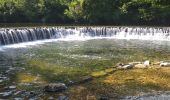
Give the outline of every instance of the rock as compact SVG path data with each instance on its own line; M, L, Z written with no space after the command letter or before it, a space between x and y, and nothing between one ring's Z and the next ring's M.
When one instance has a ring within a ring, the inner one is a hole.
M160 62L160 66L163 67L170 67L170 62Z
M54 100L54 97L51 96L47 99L50 100Z
M16 89L16 86L10 86L8 87L3 88L7 90L12 90Z
M149 65L150 67L150 61L148 60L146 60L143 64L148 67Z
M86 76L81 78L80 79L80 80L76 82L73 83L75 84L80 84L88 82L94 79L90 76Z
M14 100L23 100L25 99L19 98L14 98Z
M117 66L118 68L123 66L125 64L121 63L116 64L116 68Z
M158 62L154 62L153 65L160 65L162 63Z
M9 89L16 89L16 86L9 86Z
M123 64L122 69L130 69L134 67L133 65L129 64L128 65L124 65Z
M131 62L128 64L133 65L142 64L142 62Z
M67 86L63 83L50 83L52 84L48 84L48 85L44 87L45 92L61 92L67 89Z
M68 100L70 99L66 96L60 96L59 95L58 100Z
M13 94L16 95L18 95L22 93L22 91L17 91Z
M135 68L147 68L147 66L143 64L138 64L133 67Z
M13 94L12 93L11 91L9 92L4 92L0 93L0 95L4 96L2 97L7 97Z
M4 82L2 81L4 80L0 80L0 83Z

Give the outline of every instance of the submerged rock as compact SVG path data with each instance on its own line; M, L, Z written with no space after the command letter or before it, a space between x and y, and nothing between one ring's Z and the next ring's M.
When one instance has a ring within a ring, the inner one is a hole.
M44 87L45 92L61 92L67 89L67 86L63 83L50 83L52 84L48 84L48 85Z

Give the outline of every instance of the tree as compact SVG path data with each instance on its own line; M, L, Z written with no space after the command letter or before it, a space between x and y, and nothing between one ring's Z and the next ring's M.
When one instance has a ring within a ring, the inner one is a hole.
M64 14L68 16L69 18L73 19L76 23L81 22L82 22L83 18L83 10L82 5L84 1L85 0L75 0L71 2L68 4L68 9L66 9Z
M119 18L119 8L118 10L119 1L117 0L85 0L83 4L83 8L85 17L88 22L91 23L105 24L109 23L111 24L115 24L117 19Z

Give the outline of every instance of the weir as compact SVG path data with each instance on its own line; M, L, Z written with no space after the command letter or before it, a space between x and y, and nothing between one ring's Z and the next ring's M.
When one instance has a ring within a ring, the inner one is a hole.
M46 28L44 27L42 28L20 28L16 29L12 28L1 28L0 31L0 45L16 44L17 43L27 42L39 40L50 39L66 39L70 37L74 39L75 37L78 38L88 38L92 39L97 38L104 38L123 39L133 39L152 40L164 40L169 41L170 39L170 28L168 27L50 27Z

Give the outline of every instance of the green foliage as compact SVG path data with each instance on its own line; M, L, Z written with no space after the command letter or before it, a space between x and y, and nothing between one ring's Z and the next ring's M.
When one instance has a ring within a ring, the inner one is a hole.
M170 22L169 17L170 19L170 1L168 0L0 0L0 22L3 23L26 22L47 23L70 23L93 24L119 24L117 25L124 24L122 25L128 24L132 24L139 25L143 24L147 25L151 24L152 25L158 24L157 25L163 24L161 25L168 25Z
M84 1L82 0L77 0L70 2L68 5L68 9L65 10L65 14L70 18L71 18L76 22L81 21L81 20L83 17L83 10L82 5Z

